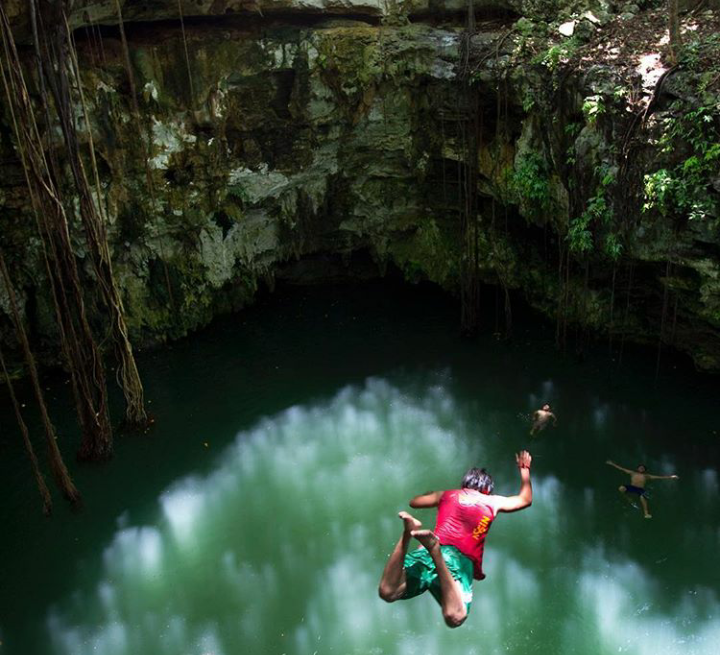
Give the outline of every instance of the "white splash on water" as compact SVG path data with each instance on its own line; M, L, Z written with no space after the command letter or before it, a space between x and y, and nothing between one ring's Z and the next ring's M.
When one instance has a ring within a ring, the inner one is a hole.
M188 478L177 485L169 491L164 493L160 499L164 514L170 526L175 539L182 545L192 541L198 517L203 513L204 497L198 488L201 484L196 478Z
M485 559L486 580L475 584L472 610L465 627L451 632L445 627L437 604L429 594L408 602L386 604L377 597L378 578L402 527L395 514L413 494L456 482L468 466L480 462L483 426L465 426L462 410L445 387L435 386L414 397L380 380L369 380L364 387L346 387L329 401L306 407L293 407L240 434L208 475L182 478L160 495L155 525L131 526L125 514L103 556L100 578L91 574L75 594L52 609L47 621L55 655L231 655L235 653L307 655L335 652L345 655L459 655L533 652L534 632L548 622L569 634L568 643L602 644L599 653L621 650L636 655L688 654L711 655L713 639L720 637L718 601L713 594L687 595L669 615L652 607L636 612L659 593L651 574L632 562L622 562L594 549L579 562L566 562L564 549L556 547L571 520L564 504L570 491L554 476L534 475L534 504L528 512L500 517L489 538ZM558 614L556 601L569 595L576 608L571 615ZM434 512L426 510L418 515L427 524L434 522ZM592 510L594 494L585 489L585 508ZM709 491L715 478L703 476ZM503 487L515 486L516 480L501 481ZM704 619L694 617L702 606Z
M111 546L104 551L104 565L114 578L126 575L132 575L147 579L159 573L162 555L162 537L157 529L150 527L143 527L139 528L126 528L117 533Z
M718 617L720 603L715 592L707 589L700 590L702 602L694 602L686 597L675 603L676 608L671 617L651 615L652 606L646 599L658 598L663 594L649 573L636 563L626 560L610 560L599 548L587 553L578 583L578 611L597 625L602 652L627 652L636 655L709 655L716 652L720 637L720 623L716 620L697 623L698 607L705 606L709 617ZM568 630L574 629L576 621L567 625Z

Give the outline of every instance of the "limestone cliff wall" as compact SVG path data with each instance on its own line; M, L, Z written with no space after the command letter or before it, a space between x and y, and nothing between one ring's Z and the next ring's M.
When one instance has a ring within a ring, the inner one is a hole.
M392 263L410 280L429 279L454 293L458 288L466 250L460 185L467 162L467 125L472 122L477 135L478 267L482 281L518 290L549 317L646 342L663 341L688 352L702 369L720 369L720 301L717 214L689 221L655 207L642 212L644 175L683 159L658 151L663 116L672 116L672 102L692 95L693 72L677 72L654 100L653 113L639 131L618 87L633 89L649 103L654 86L610 61L569 68L562 50L554 64L552 47L564 47L553 31L544 56L525 56L534 42L517 15L543 9L514 1L478 3L479 29L468 42L452 5L376 3L372 0L255 3L212 0L183 3L185 40L176 14L177 2L133 3L123 3L141 118L134 117L112 2L77 1L73 14L84 87L87 91L116 268L135 342L146 344L178 337L207 323L215 314L240 308L252 299L260 284L272 285L277 276L296 279L366 274L352 263L363 252L377 275ZM36 340L50 357L57 336L22 176L6 119L2 125L0 194L3 248L10 254L25 313ZM0 289L0 334L12 346L5 296ZM591 41L601 20L573 16ZM21 2L14 17L19 35L25 28ZM82 260L85 245L78 229L75 249ZM58 136L51 136L49 147L62 149ZM487 21L484 7L500 13Z

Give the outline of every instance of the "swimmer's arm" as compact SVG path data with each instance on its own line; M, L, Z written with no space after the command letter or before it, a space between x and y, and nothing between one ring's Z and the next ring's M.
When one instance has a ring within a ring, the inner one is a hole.
M607 464L614 467L615 468L624 472L630 474L636 473L636 471L632 471L626 468L620 466L610 460L607 460L606 463Z
M428 508L437 507L444 491L436 491L432 492L428 492L424 494L413 497L409 502L410 507L415 508Z
M659 475L645 474L645 477L649 479L679 479L679 476L675 474L669 475Z
M528 507L532 504L532 486L530 476L531 454L525 450L515 456L520 471L521 479L521 486L520 491L517 495L505 497L506 496L496 496L496 511L509 512L519 511Z
M555 414L551 412L550 414L553 420L553 426L557 426L557 418Z

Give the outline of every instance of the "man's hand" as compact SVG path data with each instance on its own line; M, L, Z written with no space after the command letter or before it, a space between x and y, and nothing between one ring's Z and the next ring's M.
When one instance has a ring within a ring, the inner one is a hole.
M528 451L524 450L516 454L516 461L519 469L530 469L531 465L532 457Z

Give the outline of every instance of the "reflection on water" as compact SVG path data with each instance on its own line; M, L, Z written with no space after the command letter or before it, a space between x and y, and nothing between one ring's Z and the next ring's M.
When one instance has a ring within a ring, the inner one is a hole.
M327 403L291 408L240 434L208 476L182 478L161 495L154 525L131 526L121 517L115 536L104 551L100 575L89 573L76 594L54 605L46 622L57 655L177 655L286 654L439 655L494 653L693 653L714 654L720 633L719 605L715 594L705 588L672 600L670 612L654 607L664 591L648 570L628 559L614 558L582 536L583 519L596 513L595 491L586 487L577 503L570 506L571 493L557 477L539 472L535 477L535 502L528 512L500 517L486 549L487 580L478 584L469 621L459 631L446 630L436 603L428 596L406 603L384 604L377 596L377 580L401 526L395 515L413 493L454 485L467 467L498 456L488 448L493 439L474 428L471 439L460 407L442 384L412 396L380 380L371 380L362 388L348 387ZM706 495L718 490L714 470L701 476ZM500 493L514 493L517 480L497 479ZM552 382L543 384L542 399L552 396ZM431 524L434 513L426 511L420 518ZM602 407L593 419L602 423Z
M646 571L636 563L628 561L610 563L599 549L589 551L584 559L578 587L578 598L580 610L588 622L595 625L602 652L624 652L642 655L655 655L681 653L716 653L720 634L720 607L716 594L708 589L695 590L676 600L672 618L665 616L652 616L652 600L664 592ZM569 630L575 629L573 625L568 625Z

